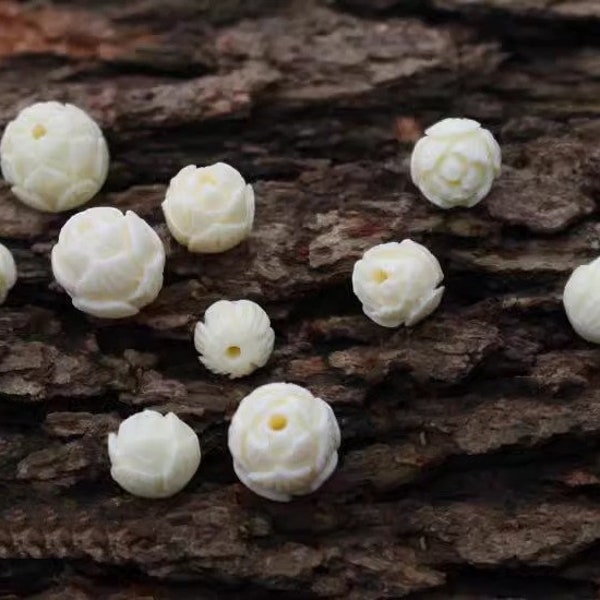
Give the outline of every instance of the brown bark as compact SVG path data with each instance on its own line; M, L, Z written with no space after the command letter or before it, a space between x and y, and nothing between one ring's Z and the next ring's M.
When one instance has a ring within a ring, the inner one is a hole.
M168 248L166 285L157 302L131 320L108 323L79 314L52 280L48 254L66 217L38 214L17 203L6 186L0 187L0 235L16 254L21 279L0 314L0 597L48 599L218 598L483 599L502 598L597 599L600 580L600 397L597 392L599 351L576 337L566 321L559 298L570 269L598 254L600 94L600 10L594 1L436 0L409 3L397 0L165 2L150 0L99 2L72 3L0 2L0 126L4 126L20 107L38 99L67 99L89 110L105 129L113 155L108 185L93 203L134 209L155 226ZM256 498L236 481L226 447L227 422L238 401L256 385L281 379L305 385L332 403L344 431L341 464L333 479L315 495L284 506ZM159 209L166 182L182 165L230 161L254 183L258 203L256 229L249 243L221 256L191 256L168 237ZM489 198L473 210L441 212L423 200L408 181L408 160L413 142L427 124L446 115L467 115L485 122L502 141L505 169ZM126 495L110 480L104 437L122 418L144 407L177 411L201 436L204 458L199 472L183 493L154 503ZM427 243L443 263L448 288L441 309L415 329L391 331L377 327L364 317L348 283L353 262L369 245L406 236ZM267 308L277 333L276 353L267 368L234 383L208 374L197 361L190 330L211 302L221 297L255 299Z

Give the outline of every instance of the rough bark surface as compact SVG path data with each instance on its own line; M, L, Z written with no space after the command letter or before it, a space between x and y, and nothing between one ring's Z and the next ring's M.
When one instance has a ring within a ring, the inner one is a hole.
M0 186L0 237L15 253L21 277L0 316L0 598L58 599L341 599L594 599L600 590L600 351L574 336L561 307L561 290L571 269L597 255L600 245L597 202L600 198L600 4L592 0L275 1L271 0L12 2L0 0L0 128L24 105L40 99L70 100L92 112L106 132L113 153L109 181L94 203L134 209L157 229L168 249L166 285L157 302L129 321L103 322L78 313L52 279L48 255L66 215L50 216L28 210ZM344 433L340 468L316 495L283 506L255 497L236 481L226 447L227 420L244 394L262 383L286 380L304 385L332 403ZM167 181L181 166L217 160L232 162L254 183L258 201L256 229L248 243L221 256L191 256L168 236L159 208ZM441 212L420 197L408 180L408 160L413 142L430 122L447 115L467 115L487 123L502 143L505 168L490 197L474 210ZM120 419L144 407L177 411L201 436L204 458L199 472L183 493L154 503L126 495L110 479L104 440ZM406 237L426 243L442 261L448 287L442 306L429 320L410 330L380 329L364 317L348 283L352 263L371 244ZM210 375L198 362L191 341L191 328L212 301L221 298L253 298L269 310L278 337L270 366L235 383Z

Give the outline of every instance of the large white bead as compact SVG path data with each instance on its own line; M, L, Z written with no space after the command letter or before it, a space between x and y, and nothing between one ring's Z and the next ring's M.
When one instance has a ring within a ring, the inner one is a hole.
M217 163L206 167L186 166L170 182L162 208L170 231L177 241L188 248L190 252L209 253L216 253L225 251L237 245L249 235L252 229L255 209L254 193L251 185L247 185L240 173L226 163Z
M228 440L236 474L243 483L255 493L272 500L286 502L294 496L309 494L319 488L330 476L336 468L341 437L338 424L330 405L300 386L284 383L272 383L258 388L242 400L230 424Z
M0 244L0 305L5 301L9 291L15 285L17 278L17 271L15 262L11 252L4 245Z
M198 468L201 458L200 444L197 436L193 430L172 412L164 416L154 410L144 410L129 417L120 424L118 433L110 433L108 439L108 450L111 463L111 476L120 486L133 495L148 498L163 498L171 496L180 491L190 480Z
M501 150L493 135L474 120L459 118L447 118L430 127L414 147L411 160L411 179L429 201L444 209L456 207L472 207L483 199L489 192L495 177L501 173Z
M56 279L72 298L73 305L81 311L103 318L121 318L137 314L141 308L154 300L162 287L165 253L162 241L150 226L133 212L129 211L124 215L119 209L108 207L94 207L72 216L61 229L58 242L52 250L52 268Z
M565 287L563 295L563 302L567 316L573 328L579 336L592 343L600 344L600 257L588 264L577 267L571 275Z
M222 300L211 305L206 311L204 321L197 323L194 335L194 344L200 355L200 361L214 373L227 375L231 378L243 377L266 364L272 352L274 343L274 332L270 325L269 317L259 305L249 300L230 301Z
M379 325L386 327L396 327L402 324L412 326L429 315L438 307L444 291L444 287L437 287L443 279L443 272L435 256L425 247L406 238L402 243L393 242L377 245L366 251L361 259L355 263L352 278L353 290L361 302L366 315Z
M102 132L96 123L87 113L73 105L56 102L40 102L25 108L7 125L0 144L0 154L3 177L11 184L13 193L24 203L38 210L49 212L59 212L69 210L79 206L91 199L101 188L107 176L109 160L108 148Z

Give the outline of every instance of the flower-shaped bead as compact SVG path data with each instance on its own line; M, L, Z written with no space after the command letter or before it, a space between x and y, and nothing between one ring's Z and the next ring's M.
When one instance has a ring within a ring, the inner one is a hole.
M108 148L102 132L94 120L82 110L72 105L55 102L40 102L23 109L14 120L9 123L0 142L0 156L3 176L12 186L13 193L24 203L38 210L49 212L58 212L72 209L85 203L99 191L107 176L109 160Z
M474 120L458 118L449 118L441 121L426 130L425 136L418 141L413 151L411 161L411 179L429 201L444 209L456 207L472 207L483 199L489 192L495 177L500 174L501 164L501 152L498 144L491 133Z
M162 207L170 231L177 241L188 248L190 252L207 253L215 253L222 252L234 247L246 238L252 230L255 208L254 193L251 185L247 184L241 175L237 170L225 163L217 163L210 166L198 168L192 164L184 168L170 181Z
M228 440L236 474L243 483L255 493L272 500L286 502L296 496L308 494L319 488L330 476L336 468L341 437L338 424L330 405L300 386L284 383L273 383L258 388L242 400L230 424Z
M274 343L274 332L270 325L269 317L259 305L249 300L229 301L221 300L211 305L206 311L204 321L197 323L194 335L194 344L200 355L200 361L214 373L227 375L231 378L243 377L266 364L272 352Z
M579 336L592 343L600 344L600 257L588 264L582 265L576 268L571 275L565 287L563 295L563 302L567 316L573 328Z
M392 242L378 245L366 251L361 259L355 263L352 278L353 290L361 302L366 315L379 325L386 327L396 327L402 324L412 326L431 314L439 305L444 291L444 287L437 287L443 279L443 272L435 256L425 247L408 239L400 243Z
M190 480L198 468L201 458L200 444L197 436L193 430L172 412L164 416L154 410L145 410L131 416L121 423L117 433L110 433L108 439L108 450L111 463L111 477L124 489L134 495L146 498L163 498L171 496L180 491Z
M119 209L108 207L94 207L72 216L61 229L58 242L52 250L52 268L56 279L72 298L72 303L77 309L98 317L109 318L121 318L137 314L141 308L154 300L162 287L165 252L160 238L146 222L130 210L124 215Z
M0 244L0 305L5 301L9 291L15 285L17 278L17 271L15 262L11 252L4 245Z

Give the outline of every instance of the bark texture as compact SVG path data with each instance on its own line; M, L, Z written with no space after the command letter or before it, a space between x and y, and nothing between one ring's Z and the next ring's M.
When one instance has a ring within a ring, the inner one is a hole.
M571 269L597 255L600 247L597 201L600 197L600 6L594 0L357 0L323 1L226 0L19 2L0 3L0 128L23 106L41 99L69 100L92 112L106 132L113 155L108 184L94 202L132 209L151 222L168 246L166 285L158 300L134 319L107 323L78 313L52 279L48 255L66 216L43 216L18 203L4 184L0 189L0 235L16 256L21 277L0 314L0 597L44 600L215 599L497 599L591 600L600 596L600 351L574 336L561 307L561 290ZM331 401L342 426L343 444L339 471L318 494L284 506L255 497L236 481L226 447L227 421L240 399L254 387L272 381L293 381ZM247 244L218 256L192 256L170 239L159 210L167 181L181 166L217 161L231 162L254 184L258 202L255 232ZM502 142L505 169L489 198L473 210L442 212L420 197L408 180L408 161L413 143L429 123L448 115L466 115L485 122ZM149 502L126 495L110 479L105 441L120 419L144 407L177 411L201 436L204 457L199 472L185 491L170 500ZM407 237L426 243L443 263L447 288L442 307L414 330L385 330L365 319L348 280L354 260L372 244ZM234 383L211 375L197 362L190 331L210 302L222 298L253 298L269 310L277 335L276 351L267 368Z

